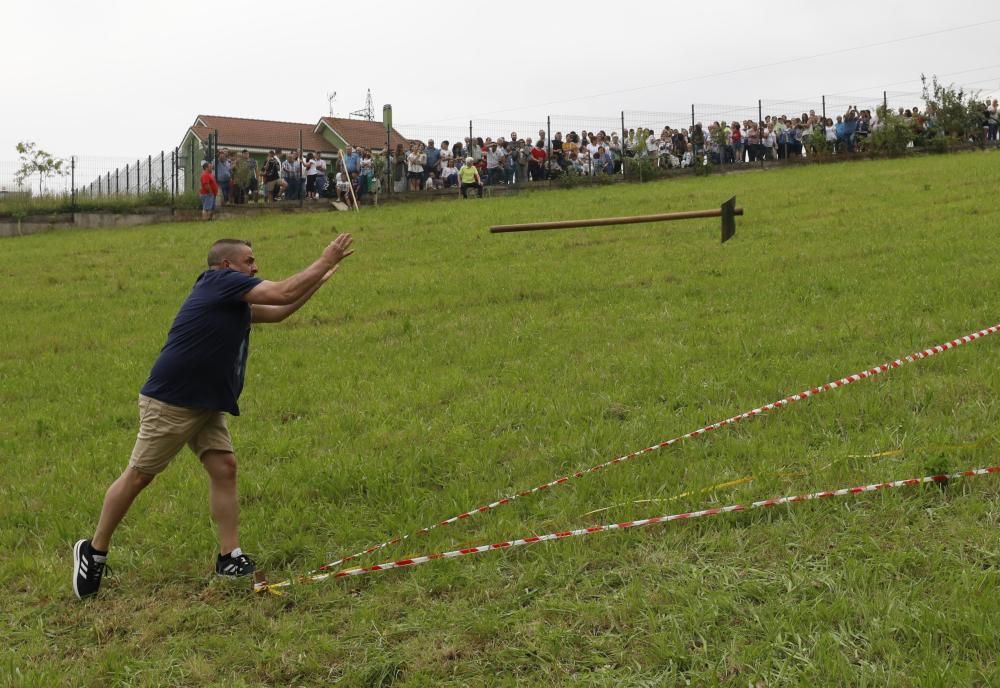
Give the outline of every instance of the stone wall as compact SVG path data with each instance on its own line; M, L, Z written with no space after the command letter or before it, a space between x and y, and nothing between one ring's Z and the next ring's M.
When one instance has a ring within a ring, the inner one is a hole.
M28 216L21 219L6 217L0 219L0 237L9 237L24 236L46 232L58 229L95 228L133 226L174 221L174 211L169 208L148 209L141 213L120 213L100 212L62 213Z

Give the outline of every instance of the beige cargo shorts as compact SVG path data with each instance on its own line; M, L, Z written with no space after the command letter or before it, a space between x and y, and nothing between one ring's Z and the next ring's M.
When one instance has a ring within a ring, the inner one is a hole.
M172 405L140 394L138 403L139 409L140 427L134 448L128 465L144 474L155 475L163 471L174 457L187 445L199 459L208 451L234 452L224 413L220 411L188 408Z

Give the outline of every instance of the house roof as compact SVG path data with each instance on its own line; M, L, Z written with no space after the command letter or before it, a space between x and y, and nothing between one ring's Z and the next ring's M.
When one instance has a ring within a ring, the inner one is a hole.
M204 142L211 133L218 131L218 145L232 147L279 148L285 150L297 149L301 138L303 150L317 150L325 152L334 152L334 147L316 132L315 125L307 123L284 122L204 115L199 115L191 129L192 133Z
M218 131L218 146L292 150L299 148L300 132L303 150L311 150L332 153L337 149L322 134L323 128L327 127L349 145L382 150L385 146L387 136L382 122L342 118L322 117L317 124L274 121L207 115L199 115L188 131L201 141L205 142L212 133ZM410 141L393 129L390 133L390 144L394 149L397 144L408 145Z
M386 142L386 131L383 123L375 121L328 117L322 117L314 129L318 134L325 125L350 145L380 150L385 148ZM390 148L394 149L399 143L407 147L411 141L401 135L393 128L389 133Z

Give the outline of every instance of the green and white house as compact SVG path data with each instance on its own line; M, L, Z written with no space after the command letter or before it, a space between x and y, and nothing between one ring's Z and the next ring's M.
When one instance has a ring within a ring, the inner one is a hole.
M270 150L312 152L329 161L337 161L338 151L351 147L370 149L374 155L383 155L387 145L392 151L399 143L407 147L410 141L389 125L375 121L329 117L322 117L315 124L251 119L208 115L199 115L186 132L177 150L184 175L186 190L196 190L203 160L214 158L214 152L223 148L233 151L247 150L261 169Z

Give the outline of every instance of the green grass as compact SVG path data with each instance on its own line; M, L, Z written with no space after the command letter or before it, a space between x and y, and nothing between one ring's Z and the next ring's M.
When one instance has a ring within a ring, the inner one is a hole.
M357 253L292 322L254 330L242 417L230 423L241 462L243 544L277 580L539 483L997 322L1000 159L995 152L847 164L532 194L497 200L405 205L361 212L48 234L3 241L0 346L0 638L0 685L561 686L759 685L930 686L1000 685L998 481L993 477L725 516L571 540L293 589L286 597L255 597L208 575L215 547L202 470L187 452L140 497L115 537L110 574L98 599L81 604L70 589L71 543L91 534L105 488L125 464L136 432L136 395L212 240L226 235L251 238L264 276L282 278L311 261L336 230L354 233ZM599 473L386 550L364 563L600 523L996 463L1000 338L990 338ZM745 210L734 241L719 245L717 220L489 236L489 224L713 208L734 193ZM752 475L754 481L704 493L707 486ZM857 458L900 447L902 455Z

